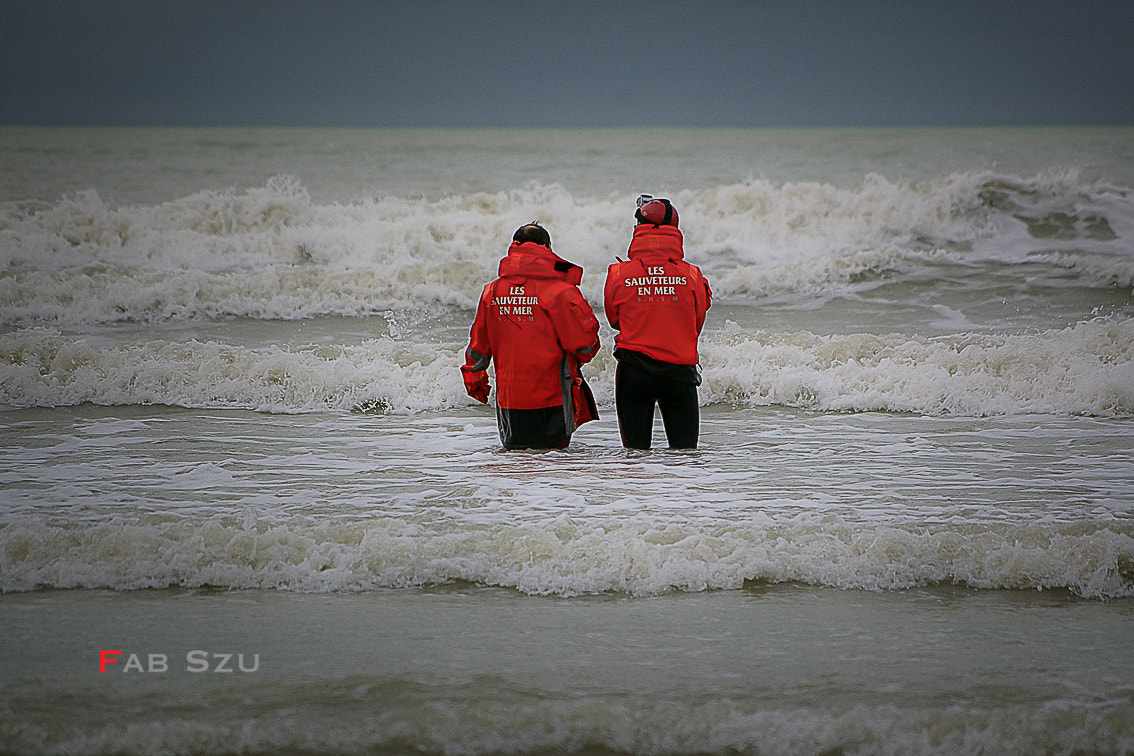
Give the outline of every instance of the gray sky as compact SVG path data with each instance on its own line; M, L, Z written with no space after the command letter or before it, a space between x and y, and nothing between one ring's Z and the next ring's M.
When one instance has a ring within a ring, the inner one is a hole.
M373 2L358 0L0 0L0 123L56 124L442 126L674 126L1134 124L1134 3L1130 0L801 0L746 2L724 0L538 1L500 0Z

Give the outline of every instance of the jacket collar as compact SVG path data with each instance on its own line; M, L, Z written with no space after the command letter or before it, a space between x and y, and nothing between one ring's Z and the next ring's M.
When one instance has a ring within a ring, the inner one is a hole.
M672 226L658 226L650 224L640 224L634 228L633 237L628 250L628 256L633 260L641 258L645 260L662 262L666 260L679 261L683 259L683 238L680 230Z
M500 261L498 273L501 277L508 276L516 276L559 279L577 286L581 280L583 268L560 258L548 248L533 242L512 242L506 257Z

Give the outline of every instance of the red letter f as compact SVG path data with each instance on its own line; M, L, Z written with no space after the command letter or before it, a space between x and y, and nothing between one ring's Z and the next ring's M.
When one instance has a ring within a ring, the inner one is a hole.
M121 654L123 650L100 650L100 672L105 672L107 664L117 664L117 661L115 657Z

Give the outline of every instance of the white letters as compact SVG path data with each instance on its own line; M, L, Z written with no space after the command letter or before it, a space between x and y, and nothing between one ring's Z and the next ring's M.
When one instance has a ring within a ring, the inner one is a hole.
M498 306L521 305L533 305L538 304L538 297L518 296L511 296L507 297L495 297L492 303Z
M220 658L220 662L214 667L213 672L218 673L222 672L227 673L231 673L235 670L227 666L233 654L213 654L214 659Z
M195 650L190 652L186 655L187 665L187 671L195 673L205 672L209 670L208 655L206 651Z
M636 277L624 279L624 285L628 288L637 287L667 285L682 286L688 285L686 276L650 276L648 277Z
M193 673L211 672L218 673L233 673L237 671L244 673L250 673L258 671L260 664L259 654L250 655L251 663L246 663L245 653L213 653L203 650L191 650L186 655L186 672ZM122 673L136 672L143 673L166 673L170 671L169 656L164 653L150 653L146 654L130 653L121 668ZM117 656L124 653L119 650L100 650L100 671L105 672L107 664L118 664ZM146 663L141 660L144 656Z
M238 670L231 665L235 656L239 672L249 673L257 671L259 667L259 654L253 654L253 665L249 668L245 667L244 654L220 653L209 653L202 650L189 651L186 657L187 665L187 671L197 673L210 672L210 655L213 663L211 669L212 673L233 673Z

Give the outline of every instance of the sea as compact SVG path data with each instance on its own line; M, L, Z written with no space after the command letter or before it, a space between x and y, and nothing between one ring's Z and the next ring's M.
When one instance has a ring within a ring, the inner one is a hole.
M1134 754L1134 128L527 129L61 128L0 127L0 752L7 754L814 754ZM459 372L477 299L520 224L545 223L557 254L585 267L581 289L602 321L600 356L583 368L601 411L562 451L504 452L492 410L466 397ZM600 314L606 267L627 251L639 193L670 198L679 211L687 258L702 268L716 295L700 342L702 445L671 452L657 420L652 451L621 449L614 407L613 333Z

